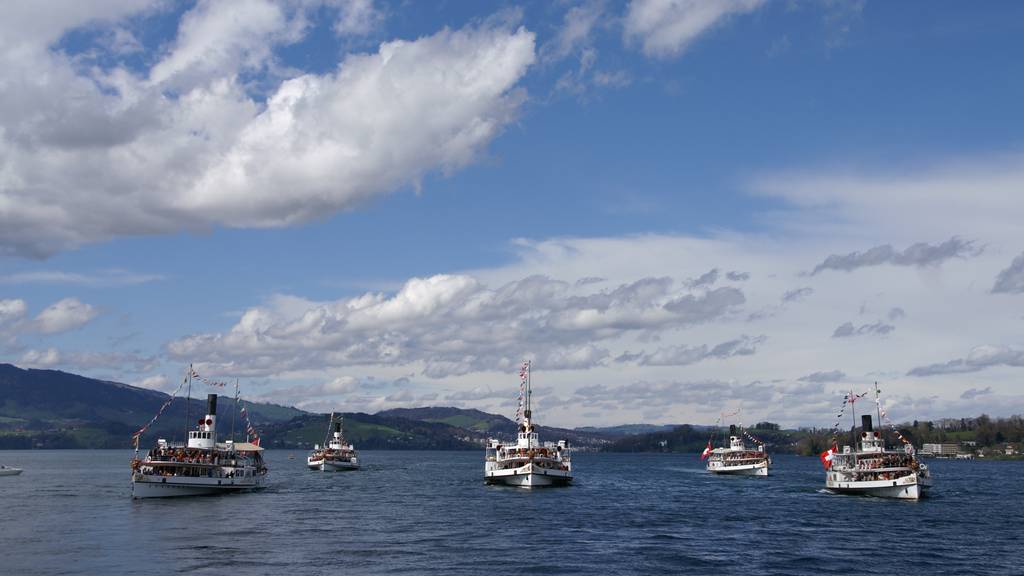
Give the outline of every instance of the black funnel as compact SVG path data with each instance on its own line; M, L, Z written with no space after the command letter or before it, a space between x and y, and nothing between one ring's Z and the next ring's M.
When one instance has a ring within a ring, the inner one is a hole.
M340 433L341 431L341 423L339 422L335 422L334 425L334 432L336 432Z
M736 426L735 424L731 424L730 427L730 435L732 436L736 435Z
M217 394L208 394L208 407L207 414L212 415L216 415L217 399Z
M870 415L864 414L866 415L862 415L862 431L867 432L873 431L872 420Z

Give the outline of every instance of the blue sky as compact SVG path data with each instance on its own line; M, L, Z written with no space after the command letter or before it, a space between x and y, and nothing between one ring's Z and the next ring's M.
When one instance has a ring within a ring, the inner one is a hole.
M60 19L34 3L16 4L0 47L0 64L13 80L0 91L0 260L0 360L171 389L189 360L212 376L245 378L255 397L321 410L451 403L505 412L515 396L514 360L534 358L552 418L562 424L703 421L729 407L792 424L824 422L841 391L879 379L893 382L895 414L916 418L1021 411L1024 401L1015 388L1024 354L1019 336L1024 282L1020 217L1023 7L1017 3L759 2L474 2L268 1L175 3L142 1L63 7Z

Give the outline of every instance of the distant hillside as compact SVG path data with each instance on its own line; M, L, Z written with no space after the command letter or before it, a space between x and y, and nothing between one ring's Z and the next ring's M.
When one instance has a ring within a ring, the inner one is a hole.
M493 432L509 434L514 434L517 427L516 423L507 417L488 413L474 409L463 409L452 407L424 407L420 408L403 408L393 409L377 412L376 416L387 417L395 417L426 422L436 422L482 433Z
M488 435L439 422L430 422L391 416L381 413L374 415L362 413L343 413L345 438L359 449L458 450L481 449ZM307 414L285 421L264 426L262 430L264 446L273 448L308 449L318 443L323 443L326 436L329 416L325 414Z
M603 451L616 452L673 452L698 453L703 450L712 434L712 427L695 426L684 424L668 430L622 437L605 447ZM750 429L749 433L766 443L770 452L798 452L808 454L816 454L819 446L823 441L815 436L813 446L807 445L811 440L812 433L808 431L780 430L776 427L764 429ZM729 435L728 429L722 428L715 434L714 446L722 446Z
M22 369L8 364L0 364L0 448L116 448L129 446L132 433L148 421L169 397L166 393L109 381L99 380L55 370ZM175 399L148 435L183 439L185 426L185 399ZM245 402L253 424L259 426L305 414L302 410L277 405ZM212 390L204 385L194 385L189 415L201 414L205 409L205 395ZM226 427L230 426L231 401L223 397L218 408ZM244 424L238 422L237 430L244 430Z
M8 364L0 364L0 449L55 448L122 448L130 446L132 433L148 421L170 396L162 392L53 370L22 369ZM480 449L489 437L510 440L515 439L517 424L509 418L477 410L451 407L425 407L387 410L375 414L345 413L346 436L361 449ZM250 418L259 429L265 447L305 449L324 440L328 416L277 405L245 402ZM537 426L542 441L568 440L575 448L595 450L608 446L626 430L638 430L644 424L606 429L567 429ZM143 438L143 445L149 446L158 436L177 442L184 438L186 401L178 397ZM199 383L193 385L189 424L205 410L205 395L212 389ZM229 434L234 406L229 398L222 396L218 411L221 417L219 431L224 436ZM236 424L237 437L242 438L244 424L239 417Z
M517 424L509 418L473 409L466 409L451 407L424 407L426 408L396 409L378 412L376 416L397 417L424 422L447 424L462 430L469 436L483 438L492 437L509 440L515 439L517 431ZM537 429L541 441L556 441L564 439L569 441L570 445L580 448L597 449L609 444L614 437L602 433L543 426L538 425Z
M680 425L629 424L623 425L604 427L595 427L591 426L574 428L577 432L581 432L595 434L599 434L615 438L660 432L669 432Z

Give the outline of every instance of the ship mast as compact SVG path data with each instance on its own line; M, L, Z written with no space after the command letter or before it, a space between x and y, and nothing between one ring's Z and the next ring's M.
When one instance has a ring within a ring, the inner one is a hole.
M235 437L235 421L236 415L238 411L239 391L239 382L237 377L236 380L236 391L234 399L234 409L232 413L231 438L232 443L234 443Z
M531 401L532 395L531 382L532 374L531 376L532 361L527 360L525 364L526 386L525 400L524 419L524 429L527 439L529 448L533 448L533 430L534 426L532 422L532 405Z
M187 379L187 395L185 405L185 445L188 446L188 437L191 419L190 418L190 398L191 384L193 372L192 364L190 364L188 368Z
M878 435L881 440L882 438L882 447L884 451L885 446L884 437L884 430L882 424L882 420L880 412L880 401L879 396L880 392L877 381L875 381L874 386L876 407L877 423Z
M328 447L330 438L333 425L334 411L330 415L329 425L327 431L325 435L325 439L322 445L322 447L325 451Z
M532 361L527 361L527 381L526 404L526 413L527 418L532 418L532 402L531 404L532 394L531 381L532 375L531 373ZM532 422L531 425L532 428Z
M856 424L856 411L855 407L856 395L855 397L852 387L850 393L850 400L851 412L852 420L853 424L851 428L851 445L853 450L857 450L857 441L855 432Z

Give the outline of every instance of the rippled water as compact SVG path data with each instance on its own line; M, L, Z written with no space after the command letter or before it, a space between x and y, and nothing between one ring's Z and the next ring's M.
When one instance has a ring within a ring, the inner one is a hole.
M26 468L21 476L0 478L0 574L329 574L509 573L518 569L556 574L660 573L771 574L857 574L1022 573L1020 538L1024 524L1024 502L1021 498L1023 462L932 461L936 485L932 498L917 503L827 494L821 488L825 480L817 459L776 455L772 478L712 477L704 472L696 455L626 454L576 454L576 485L566 488L528 490L485 486L482 481L483 452L362 452L362 471L330 474L306 471L303 453L269 451L270 486L263 492L212 497L131 501L127 451L0 452L0 463Z

